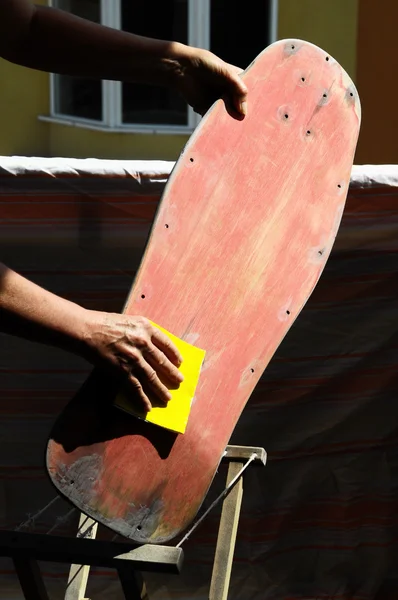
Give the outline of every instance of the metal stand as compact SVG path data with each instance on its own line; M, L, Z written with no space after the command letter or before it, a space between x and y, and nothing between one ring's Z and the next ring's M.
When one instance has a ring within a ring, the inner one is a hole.
M209 600L227 600L243 492L242 474L250 464L266 465L266 454L263 448L228 446L222 460L230 462L227 479L227 487L184 537L176 547L153 545L142 545L94 540L97 528L97 523L85 515L81 514L77 538L69 538L29 533L19 533L11 531L0 532L0 555L12 558L26 600L49 600L37 562L43 561L69 563L73 560L70 570L65 600L88 600L85 595L90 566L112 567L117 570L126 600L149 600L140 572L180 573L184 557L181 545L200 524L210 511L222 500L223 504L210 589Z

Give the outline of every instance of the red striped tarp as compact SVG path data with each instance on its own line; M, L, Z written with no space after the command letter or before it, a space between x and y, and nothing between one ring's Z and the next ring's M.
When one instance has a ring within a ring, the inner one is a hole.
M318 286L269 366L245 410L233 435L233 443L264 446L270 459L266 468L250 468L245 480L245 492L231 585L231 600L396 600L398 596L398 443L398 166L354 166L345 213L332 255ZM89 308L113 311L121 310L138 265L164 184L174 163L167 162L36 159L0 158L0 260L39 284ZM86 377L90 367L81 359L57 350L3 335L0 339L0 528L12 530L38 512L56 496L44 472L44 449L52 421ZM215 511L185 545L186 561L182 576L151 575L147 579L151 600L207 598L220 511ZM30 522L24 531L46 532L56 525L55 534L74 535L79 514L60 499ZM123 598L114 572L93 568L87 595L96 600ZM23 598L10 561L0 560L0 599ZM68 566L42 564L52 599L63 598ZM206 507L223 485L225 472L222 467L206 501ZM113 537L103 529L98 537Z

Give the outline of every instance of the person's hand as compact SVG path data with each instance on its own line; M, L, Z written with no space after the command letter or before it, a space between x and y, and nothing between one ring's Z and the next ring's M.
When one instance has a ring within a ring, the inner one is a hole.
M217 99L222 98L228 112L234 119L242 120L247 114L247 89L240 76L243 70L225 62L209 51L190 47L183 46L179 60L181 68L176 71L176 76L174 80L174 86L182 95L195 112L203 115Z
M182 360L180 353L168 337L155 327L144 317L93 311L87 311L86 330L84 345L83 356L95 365L105 368L120 377L127 391L139 409L149 411L152 406L150 398L155 398L158 405L165 405L171 397L170 390L177 387L184 378L178 369Z

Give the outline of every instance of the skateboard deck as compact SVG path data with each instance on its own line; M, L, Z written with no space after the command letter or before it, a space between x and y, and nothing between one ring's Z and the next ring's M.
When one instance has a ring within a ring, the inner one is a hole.
M218 100L201 121L176 164L164 191L147 246L125 307L125 313L146 316L180 338L207 351L185 433L180 435L130 416L111 406L119 390L96 368L56 421L47 448L47 470L58 491L86 514L120 534L140 543L164 543L181 533L193 521L207 493L223 453L241 413L269 361L309 297L322 272L336 236L344 208L360 124L360 103L354 84L338 63L320 48L301 40L282 40L271 45L260 54L242 75L249 92L249 115L241 122L232 119Z

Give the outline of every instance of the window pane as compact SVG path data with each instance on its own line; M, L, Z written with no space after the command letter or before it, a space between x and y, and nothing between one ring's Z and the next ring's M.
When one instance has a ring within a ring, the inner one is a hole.
M245 69L260 52L270 43L269 36L270 10L271 0L264 0L250 3L250 9L246 10L239 0L211 0L210 49L225 61Z
M100 121L102 120L102 86L101 81L60 75L56 75L55 80L55 113ZM101 19L100 8L100 0L57 0L56 5L57 8L70 12L80 17L99 23Z
M188 40L188 0L130 0L122 0L122 29L142 36L181 42L186 44ZM187 112L187 104L179 95L161 87L124 83L122 87L122 118L124 123L186 125L188 117Z
M78 16L95 22L100 23L101 17L100 4L100 0L58 0L53 4L58 8L65 11L70 12Z

